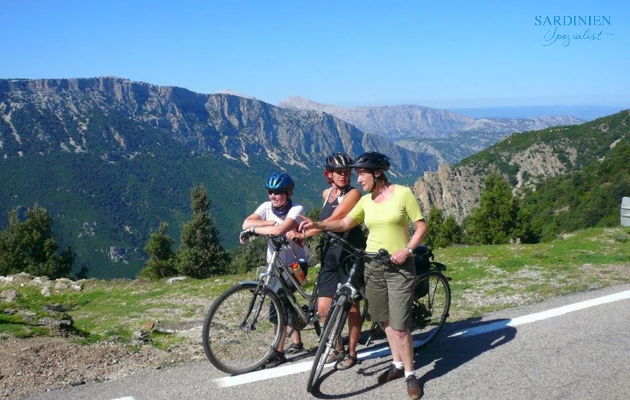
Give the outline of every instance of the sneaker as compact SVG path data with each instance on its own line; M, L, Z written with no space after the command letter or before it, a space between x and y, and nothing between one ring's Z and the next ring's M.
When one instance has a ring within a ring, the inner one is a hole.
M383 384L391 381L397 379L404 377L404 369L400 369L396 368L394 364L390 364L390 367L385 371L379 375L377 380L379 384Z
M415 400L420 399L423 395L423 389L422 384L418 378L414 375L410 375L410 376L406 378L407 387L407 391L410 398Z

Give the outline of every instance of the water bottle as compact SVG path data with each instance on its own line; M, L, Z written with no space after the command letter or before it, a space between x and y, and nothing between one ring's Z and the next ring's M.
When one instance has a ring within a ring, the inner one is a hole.
M294 262L290 264L290 265L293 276L294 276L300 285L304 285L307 281L306 276L305 276L303 271L298 262Z

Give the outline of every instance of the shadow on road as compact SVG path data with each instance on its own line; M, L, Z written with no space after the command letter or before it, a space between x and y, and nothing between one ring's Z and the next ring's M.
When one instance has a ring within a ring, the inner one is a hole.
M484 321L480 323L479 319L470 319L456 324L452 324L446 332L441 333L441 339L431 344L425 349L416 352L415 359L416 370L434 363L434 368L419 377L423 383L444 375L482 354L509 342L516 336L516 328L507 325L511 319ZM460 336L449 336L459 332L472 332L476 330L481 332L468 337L465 333ZM483 333L483 328L492 325L492 330Z
M415 351L415 367L417 371L434 363L433 368L418 378L424 383L442 376L454 370L480 355L509 342L516 336L516 329L508 325L510 319L485 321L481 322L477 319L471 319L464 321L445 325L444 329L436 340L426 347ZM379 357L377 362L365 368L358 364L356 373L366 376L373 376L374 384L357 390L341 394L327 394L320 391L319 385L313 390L312 395L317 398L324 399L342 399L357 396L370 391L377 387L376 377L387 369L391 362L391 355ZM322 375L319 381L320 383L336 371L334 369Z

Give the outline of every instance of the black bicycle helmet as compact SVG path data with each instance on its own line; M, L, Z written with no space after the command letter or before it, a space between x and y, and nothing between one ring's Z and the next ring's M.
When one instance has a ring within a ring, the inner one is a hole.
M292 191L296 185L293 180L288 174L280 173L274 173L268 177L266 184L266 188L269 190L278 190L284 192Z
M351 168L363 168L371 170L379 170L388 171L390 168L390 163L389 158L385 155L381 153L375 152L366 152L359 156L353 163L348 166Z
M349 168L351 163L352 163L352 159L345 153L338 152L331 155L326 158L325 169L330 170Z

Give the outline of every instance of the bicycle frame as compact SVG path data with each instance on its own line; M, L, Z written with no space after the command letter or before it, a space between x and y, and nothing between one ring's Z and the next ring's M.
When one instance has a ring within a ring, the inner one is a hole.
M285 236L278 236L272 237L270 236L266 239L273 245L274 249L271 259L267 263L264 271L259 276L258 281L242 281L239 283L257 283L266 287L272 290L269 286L270 279L275 276L280 284L293 308L293 312L297 314L305 325L307 325L312 322L302 308L296 297L289 288L286 278L282 272L286 272L290 280L297 289L298 292L310 305L315 298L314 294L315 290L310 293L306 292L301 286L288 267L279 257L279 253L281 249L287 242Z

